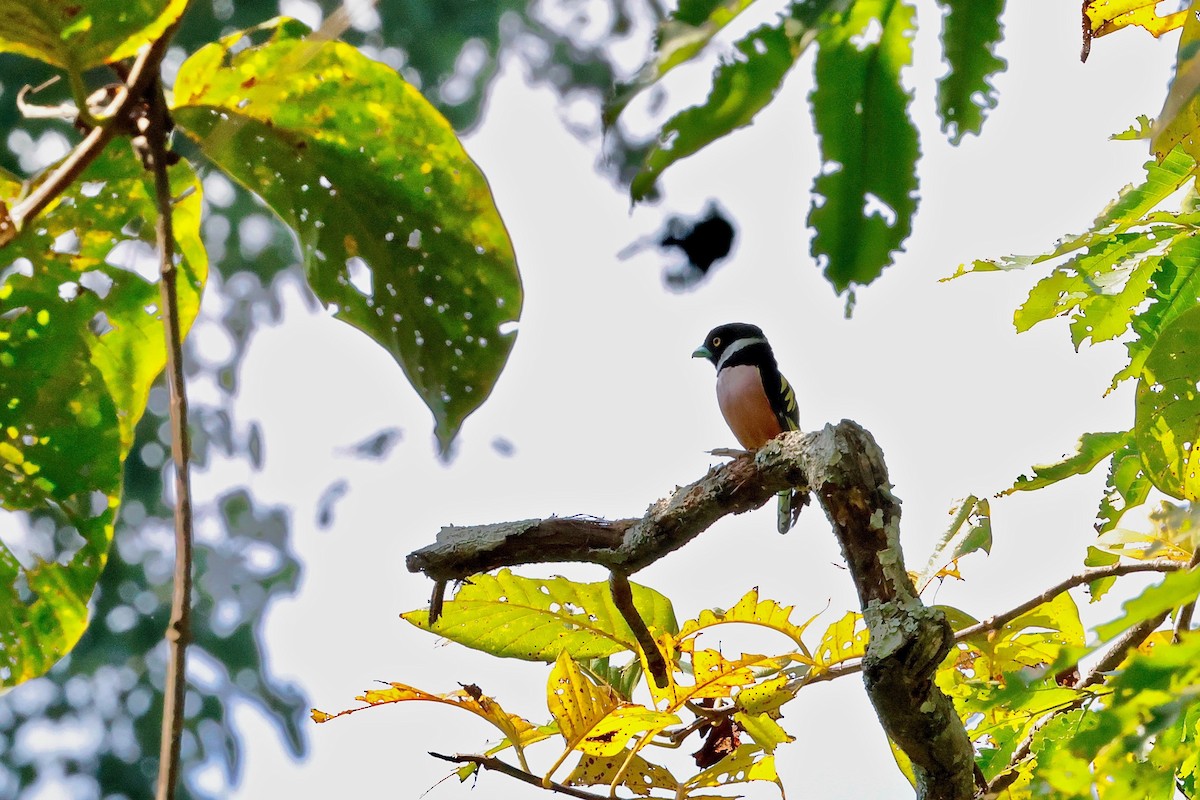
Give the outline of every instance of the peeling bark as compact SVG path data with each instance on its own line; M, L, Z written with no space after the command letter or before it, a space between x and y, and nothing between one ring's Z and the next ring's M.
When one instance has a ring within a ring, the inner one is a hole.
M438 581L463 580L476 573L505 566L572 561L598 564L623 575L630 575L685 545L723 516L759 508L785 488L806 489L817 497L833 526L855 584L870 637L863 663L864 685L886 732L911 760L920 800L966 800L974 795L975 766L972 746L949 698L933 683L936 670L952 644L952 632L942 613L922 604L906 572L899 542L900 502L892 493L882 454L870 433L849 420L816 432L783 434L753 454L711 469L703 478L652 504L641 518L612 521L582 517L537 519L488 525L442 528L433 544L409 554L407 568Z

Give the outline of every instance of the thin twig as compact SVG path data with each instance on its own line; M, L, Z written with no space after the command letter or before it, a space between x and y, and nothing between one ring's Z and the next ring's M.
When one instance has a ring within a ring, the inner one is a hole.
M522 781L528 784L584 800L612 800L606 795L601 795L577 789L554 782L544 783L541 778L493 757L481 755L457 754L451 756L430 751L429 755L448 762L461 764L473 763L485 769L499 772Z
M955 633L954 638L958 641L983 633L994 631L1072 588L1100 579L1141 572L1168 572L1181 570L1187 567L1183 562L1166 559L1154 560L1091 568L1071 576L1029 600L1004 613L995 615Z
M103 119L67 156L56 169L32 190L30 194L9 210L7 226L0 230L0 247L10 240L78 178L103 150L105 146L118 132L134 102L143 96L157 77L160 63L167 50L171 38L179 24L177 19L162 35L139 53L124 85L117 90L116 97L100 114Z
M653 636L634 605L631 588L627 575L615 570L610 573L610 591L614 604L630 628L645 656L648 669L658 687L665 688L669 685L669 669Z
M173 461L175 473L175 563L171 617L167 630L168 660L165 684L159 770L156 796L158 800L173 800L179 782L180 758L186 690L186 649L191 639L191 615L193 519L190 485L190 443L188 427L188 408L182 357L182 334L177 295L177 274L166 142L169 119L161 82L155 79L148 94L149 110L144 133L149 166L154 176L157 210L156 232L160 259L160 281L161 311L167 346L167 381L169 390Z
M1195 600L1181 607L1177 616L1173 632L1173 641L1178 643L1182 635L1191 629L1191 624L1195 606ZM1189 562L1189 569L1194 568L1200 564L1200 541L1194 548L1193 555Z

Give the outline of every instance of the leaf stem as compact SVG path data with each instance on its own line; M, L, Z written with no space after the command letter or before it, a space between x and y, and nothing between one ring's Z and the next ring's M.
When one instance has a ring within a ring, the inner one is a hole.
M190 605L193 558L193 526L190 481L190 440L188 426L188 405L183 367L182 334L176 287L178 277L176 265L166 141L169 124L168 112L161 82L156 79L151 84L146 95L149 109L144 119L147 162L153 174L157 209L156 235L160 257L160 284L161 310L167 345L167 378L172 436L172 453L175 476L175 560L171 619L167 628L168 660L165 682L159 769L156 800L173 800L179 782L180 756L186 693L186 649L192 637Z
M607 796L584 791L554 782L544 784L542 778L539 777L493 757L465 754L446 755L430 751L429 755L439 759L459 764L472 763L489 770L496 771L540 788L547 788L553 791L583 800L612 800Z

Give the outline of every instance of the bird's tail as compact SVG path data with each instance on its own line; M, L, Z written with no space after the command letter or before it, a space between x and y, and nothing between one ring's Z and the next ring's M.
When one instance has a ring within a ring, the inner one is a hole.
M778 492L777 528L780 534L785 534L795 525L801 510L809 501L809 496L807 492L802 492L791 489Z

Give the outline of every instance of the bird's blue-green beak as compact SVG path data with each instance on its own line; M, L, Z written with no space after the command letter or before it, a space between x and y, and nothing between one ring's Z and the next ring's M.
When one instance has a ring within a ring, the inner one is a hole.
M707 347L702 345L692 353L692 358L712 358L712 352Z

